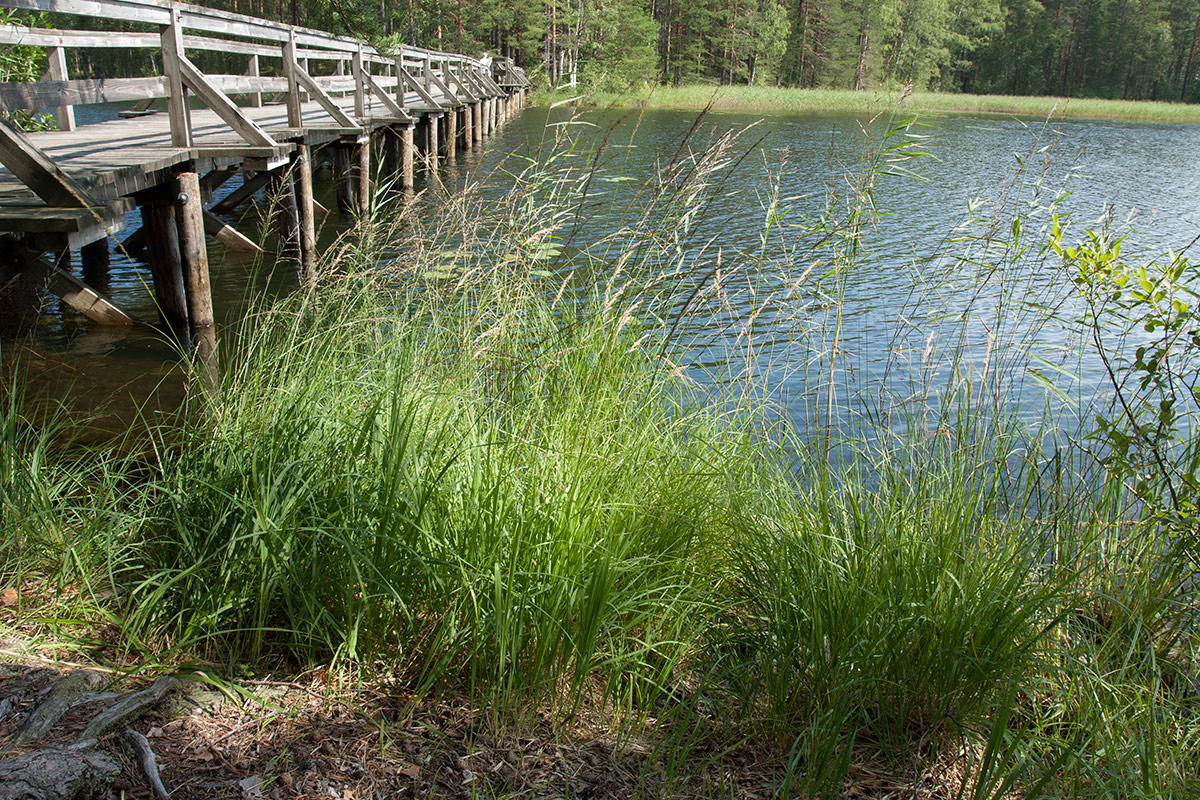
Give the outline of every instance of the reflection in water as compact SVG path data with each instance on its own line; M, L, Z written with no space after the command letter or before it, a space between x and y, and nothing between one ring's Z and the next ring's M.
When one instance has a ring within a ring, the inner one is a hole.
M717 146L724 130L748 129L733 146L739 163L719 184L676 252L667 246L677 231L661 231L664 257L674 258L678 282L707 281L688 309L688 325L675 336L710 381L734 375L760 378L798 423L842 422L849 411L927 413L926 390L956 386L955 363L970 367L972 382L1019 400L1027 417L1043 413L1045 381L1057 383L1076 404L1094 400L1100 373L1060 321L1079 314L1055 259L1041 255L1054 200L1069 192L1058 211L1082 227L1102 225L1129 233L1125 254L1144 259L1187 244L1200 232L1200 126L1086 122L1044 123L985 117L932 117L885 142L886 123L843 116L710 115L685 142L696 116L679 112L585 112L571 131L580 141L551 168L586 183L586 198L556 234L555 263L616 264L621 258L619 232L652 207L647 197L674 187L668 165L686 163L688 152ZM54 397L69 389L80 409L117 414L116 420L178 405L184 392L177 347L160 334L99 329L52 309L28 341L4 343L3 358L26 363L30 393ZM506 193L524 158L543 158L569 111L530 109L499 132L483 151L464 153L442 172L448 186L482 183L482 193ZM212 245L212 286L221 325L237 318L255 297L295 286L294 273ZM118 304L144 319L156 319L146 271L138 259L116 252L108 289ZM862 239L855 245L833 225L869 187ZM904 134L930 155L898 163L872 154ZM264 229L261 208L252 205L230 222L251 236ZM328 174L316 174L319 201L335 208ZM349 220L333 215L323 221L326 244ZM238 187L237 178L221 188L218 198ZM1059 371L1083 375L1072 384Z

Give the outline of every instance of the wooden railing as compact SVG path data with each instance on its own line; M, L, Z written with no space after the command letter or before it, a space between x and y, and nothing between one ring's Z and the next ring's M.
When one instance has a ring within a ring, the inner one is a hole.
M246 105L262 105L265 94L284 97L291 127L302 127L301 102L314 99L341 127L354 128L372 106L381 106L387 116L407 117L413 94L424 111L458 105L530 85L522 70L506 58L488 65L460 54L408 47L386 54L365 42L320 31L167 0L0 0L0 7L69 14L159 26L159 33L59 30L0 25L0 45L28 45L47 48L49 80L0 84L0 106L6 110L56 108L59 128L72 131L76 124L72 107L77 104L167 99L173 145L191 147L192 133L188 112L190 95L198 98L247 142L261 147L277 143L243 111L231 96L242 95ZM92 77L74 80L67 74L66 48L126 48L159 50L163 74L152 77ZM187 55L188 51L209 51L246 57L245 74L204 74ZM348 114L333 98L353 94L354 114ZM262 74L277 63L277 76Z

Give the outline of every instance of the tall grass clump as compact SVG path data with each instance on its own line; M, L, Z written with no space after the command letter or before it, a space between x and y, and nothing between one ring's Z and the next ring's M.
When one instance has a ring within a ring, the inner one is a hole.
M611 284L571 289L569 273L548 270L547 246L561 217L553 193L572 190L569 175L550 182L534 169L519 177L531 185L498 214L458 208L447 199L443 220L479 214L470 230L453 224L428 230L398 207L391 231L361 230L316 288L257 311L228 352L227 375L163 477L146 531L143 577L130 593L129 632L187 650L255 658L272 653L307 659L385 660L422 688L494 690L515 705L565 689L577 698L586 687L619 704L641 704L667 687L709 613L713 551L733 498L750 483L758 421L752 410L721 408L661 355L663 334L648 293L637 302L615 302ZM688 178L699 184L707 167Z

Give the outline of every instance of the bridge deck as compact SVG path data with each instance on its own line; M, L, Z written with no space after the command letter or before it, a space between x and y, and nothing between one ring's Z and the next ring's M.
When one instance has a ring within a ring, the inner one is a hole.
M161 182L162 172L187 161L196 161L209 168L237 165L251 158L269 162L267 169L285 159L297 142L318 146L351 135L354 129L340 128L316 101L302 104L303 129L289 127L286 106L275 103L241 110L280 143L276 148L249 145L212 111L202 107L191 108L193 148L172 146L169 115L164 111L81 126L73 131L30 132L26 137L67 173L102 196L115 197L142 190ZM33 193L5 167L0 166L0 210L5 206L27 206L41 203ZM362 121L365 132L401 122L379 104L367 108L368 117ZM421 104L414 93L406 104L406 110L415 117L434 111L430 106ZM354 98L334 98L347 114L353 116Z

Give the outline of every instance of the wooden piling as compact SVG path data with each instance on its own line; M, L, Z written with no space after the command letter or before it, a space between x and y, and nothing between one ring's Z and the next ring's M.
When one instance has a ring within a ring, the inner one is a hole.
M358 184L357 188L358 194L357 210L360 216L365 219L370 214L371 198L371 161L370 157L371 147L370 134L365 134L358 144L357 149L358 164L357 171Z
M292 171L290 165L273 170L270 177L270 197L273 204L272 212L278 235L278 252L280 257L290 259L299 264L301 260L300 242L301 238L299 213Z
M192 328L204 328L212 326L215 320L212 300L199 175L190 169L175 173L171 186L176 196L176 220L182 268L185 286L188 321Z
M458 110L452 107L449 111L447 117L447 127L445 140L446 157L448 164L454 164L456 159L457 142L458 132Z
M353 179L348 147L336 144L331 146L332 156L332 166L338 210L344 213L349 213L356 208L355 185Z
M80 251L80 257L84 281L97 290L104 291L108 288L110 273L110 261L109 240L105 238L83 246Z
M472 132L472 141L475 146L481 145L483 140L482 117L482 100L471 104L472 124L471 123Z
M436 176L439 166L438 160L439 156L439 127L438 122L439 114L432 113L427 116L428 121L427 130L427 167L430 175Z
M187 296L180 251L180 244L172 199L161 186L145 193L141 206L143 226L147 233L146 241L154 287L155 298L163 319L168 325L183 327L188 324Z
M382 173L388 181L395 181L398 177L400 166L400 134L392 127L386 127L381 130L379 135L382 146Z
M413 192L414 186L413 158L414 154L414 137L412 124L404 124L400 126L401 152L401 188L404 193L409 194Z
M292 159L292 168L295 175L295 181L299 228L300 261L301 277L307 284L316 280L316 251L315 210L313 200L313 185L311 167L310 149L308 145L298 144Z

